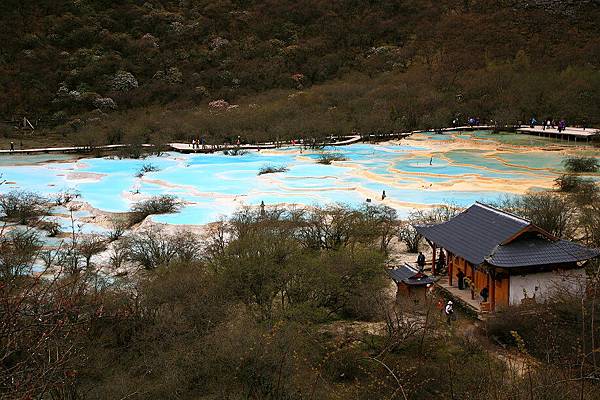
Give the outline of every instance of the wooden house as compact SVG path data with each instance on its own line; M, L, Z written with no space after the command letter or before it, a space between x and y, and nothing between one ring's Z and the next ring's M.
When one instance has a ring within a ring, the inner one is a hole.
M481 302L482 309L492 311L498 308L516 304L528 299L533 301L542 299L558 287L570 290L578 290L586 275L584 268L586 262L600 255L599 250L587 248L574 242L559 239L525 219L481 203L476 203L447 222L432 225L416 226L417 230L433 248L434 266L436 253L443 249L446 253L448 281L450 286L458 286L458 278L467 282L473 299L486 288L488 298Z

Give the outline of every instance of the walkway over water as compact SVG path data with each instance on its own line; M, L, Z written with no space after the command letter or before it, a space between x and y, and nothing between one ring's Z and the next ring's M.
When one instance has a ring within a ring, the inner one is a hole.
M271 142L266 143L252 144L244 144L202 145L193 146L189 143L169 143L168 146L173 150L183 153L211 153L216 151L233 150L250 150L273 149L280 147L302 147L306 145L302 143L280 142L277 143ZM349 145L361 141L361 137L357 135L353 136L347 137L340 141L335 141L324 143L316 143L312 146L320 146L324 145L331 146L336 146Z
M281 147L285 147L314 148L324 146L344 146L349 145L363 141L374 141L381 140L402 139L416 132L408 133L394 133L382 135L357 135L338 137L331 137L329 141L325 141L312 143L309 141L305 142L299 141L293 143L290 141L271 142L255 144L245 144L201 145L194 147L189 143L169 143L172 150L184 153L211 153L216 151L231 150L250 150L273 149Z
M375 134L355 135L339 137L332 137L330 141L313 143L313 147L328 146L343 146L365 141L365 142L407 138L413 134L433 132L444 133L468 131L489 131L497 128L491 125L476 125L474 126L465 126L451 127L432 130L418 130L407 132L384 134ZM293 144L287 140L276 143L270 142L254 144L236 144L206 145L195 148L189 143L171 143L167 144L170 150L185 153L211 153L217 151L240 149L238 150L250 150L273 149L280 147L305 147L305 143L297 142ZM557 129L545 129L541 126L530 127L523 125L516 129L517 133L531 134L546 137L553 137L565 140L583 141L588 142L593 139L600 138L600 129L592 128L585 129L569 127L559 133ZM128 147L130 144L115 144L113 145L87 146L72 146L37 148L19 149L12 150L8 149L0 149L0 155L7 154L21 154L68 153L89 153L93 151L113 151ZM142 144L141 147L153 147L153 144ZM307 147L311 147L309 142Z
M545 128L542 126L534 126L532 129L529 125L528 127L522 127L517 129L517 133L522 133L565 140L570 141L583 141L588 142L593 139L600 138L600 129L590 128L585 129L583 128L568 127L564 130L560 132L554 128Z
M89 146L78 146L56 147L39 148L19 149L12 150L8 149L0 149L0 154L31 154L54 153L85 153L90 152L94 150L104 150L108 151L112 150L116 150L130 146L131 145L125 144L117 144L113 145ZM142 144L141 147L153 147L153 145L149 144Z

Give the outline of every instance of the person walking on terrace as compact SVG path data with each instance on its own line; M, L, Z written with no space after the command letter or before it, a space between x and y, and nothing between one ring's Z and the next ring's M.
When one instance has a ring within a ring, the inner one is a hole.
M461 270L459 270L457 274L458 285L458 289L461 290L465 289L464 288L464 281L465 275L463 271Z
M10 143L10 151L13 152L14 152L14 143L12 140Z
M419 252L417 259L417 263L419 271L419 272L423 272L426 262L426 260L424 254L421 252Z
M558 124L558 128L559 132L564 132L566 128L566 121L563 119L561 119Z
M444 251L441 249L440 248L439 256L437 260L437 271L441 271L445 268L446 264L446 259Z
M537 123L537 121L535 117L532 117L530 121L530 128L535 128L535 126Z
M447 320L447 324L450 325L453 318L453 312L454 314L453 307L453 303L452 301L448 301L444 310Z
M481 290L480 294L481 298L482 296L483 302L487 302L488 300L489 294L489 290L487 286Z

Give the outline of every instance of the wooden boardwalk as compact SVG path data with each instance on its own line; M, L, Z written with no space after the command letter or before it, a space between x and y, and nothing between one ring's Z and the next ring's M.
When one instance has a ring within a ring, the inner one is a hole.
M88 146L53 147L43 148L15 149L16 150L5 149L1 149L0 154L9 155L15 155L22 154L20 155L34 154L57 153L88 153L97 150L103 150L107 151L116 150L130 146L126 144L118 144L114 145ZM150 144L142 144L141 147L154 147Z
M189 143L169 143L168 145L172 150L184 153L210 153L218 151L233 150L252 150L273 149L283 147L292 147L305 148L327 146L344 146L360 142L365 140L381 138L383 136L371 135L367 135L363 136L357 135L342 137L331 137L332 141L309 143L296 142L293 144L289 141L284 141L276 143L272 142L253 144L242 144L238 145L234 144L214 145L201 145L194 147ZM397 138L401 138L411 135L407 133L389 135L389 139Z
M600 129L590 128L585 129L581 128L567 127L564 131L560 132L554 128L550 128L544 129L544 126L535 126L532 128L529 126L523 126L515 130L519 133L559 139L570 141L575 141L588 142L592 140L600 138Z
M478 125L476 126L464 126L443 128L432 130L417 130L409 132L388 134L383 135L375 134L353 135L341 137L331 137L329 141L304 144L300 141L293 144L289 141L276 143L272 142L253 144L243 144L201 145L195 148L189 143L168 143L167 147L171 150L183 153L209 153L227 150L252 150L273 149L281 147L310 147L333 146L343 146L361 142L401 139L417 133L437 132L442 133L483 130L492 130L496 127L489 125ZM572 141L588 142L595 139L600 139L600 129L590 128L586 129L569 127L559 133L557 129L545 129L541 126L530 127L525 125L516 128L517 133L529 134ZM17 149L13 150L7 149L0 149L0 155L19 155L53 153L89 153L93 151L112 151L131 146L126 144L116 144L114 145L50 147L41 148ZM142 147L151 148L153 144L142 144Z

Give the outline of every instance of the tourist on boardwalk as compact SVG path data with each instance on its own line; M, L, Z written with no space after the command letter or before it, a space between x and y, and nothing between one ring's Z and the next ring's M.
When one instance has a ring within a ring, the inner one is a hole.
M386 193L385 190L383 190L381 198L382 202L386 197Z
M192 139L192 149L195 149L196 147L196 140L194 139Z
M566 128L566 121L563 119L561 119L558 124L558 128L559 132L564 131Z
M537 121L535 117L532 117L530 121L530 128L532 128L533 129L537 123Z
M14 150L14 142L11 141L10 144L10 151L13 152Z
M420 272L422 272L424 269L426 261L424 254L421 252L419 252L417 259L417 263L419 271Z
M447 324L450 325L453 318L453 313L454 313L453 309L453 305L452 301L448 301L447 303L444 311L447 319Z
M205 149L205 142L206 144L205 139L203 136L201 139L202 149Z

